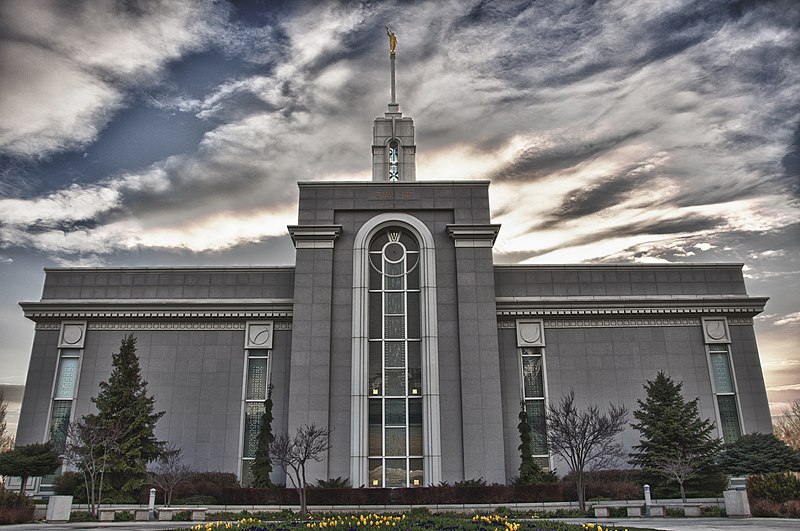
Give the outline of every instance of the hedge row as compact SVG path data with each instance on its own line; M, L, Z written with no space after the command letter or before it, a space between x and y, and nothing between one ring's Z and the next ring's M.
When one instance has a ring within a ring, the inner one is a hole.
M559 484L544 484L535 486L521 487L495 485L480 487L454 487L448 486L409 488L351 488L329 489L312 488L307 491L309 505L406 505L439 504L514 503L560 501L564 499L563 487ZM223 489L219 499L220 503L232 505L268 505L275 504L286 505L298 503L298 496L295 490L282 488L268 489L242 488L236 489Z

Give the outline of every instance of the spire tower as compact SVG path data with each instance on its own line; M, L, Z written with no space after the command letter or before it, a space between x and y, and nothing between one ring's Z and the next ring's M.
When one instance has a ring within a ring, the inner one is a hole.
M413 120L409 117L403 117L400 111L396 96L396 56L397 36L385 25L389 40L390 58L390 100L388 108L383 117L377 117L374 122L372 151L373 157L373 182L386 182L415 181L415 154L416 150Z

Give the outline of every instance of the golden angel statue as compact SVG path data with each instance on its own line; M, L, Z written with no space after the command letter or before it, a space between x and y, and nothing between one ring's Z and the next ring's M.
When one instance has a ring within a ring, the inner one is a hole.
M391 31L387 25L385 26L389 39L390 55L395 55L396 53L397 38L394 32Z

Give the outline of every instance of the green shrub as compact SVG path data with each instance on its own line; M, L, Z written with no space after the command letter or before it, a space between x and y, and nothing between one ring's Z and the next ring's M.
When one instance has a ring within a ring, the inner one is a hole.
M667 517L683 517L685 516L684 509L681 507L666 507L665 512Z
M70 515L69 522L91 522L96 521L96 518L88 511L72 511Z
M34 503L26 496L13 491L7 491L0 485L0 524L13 524L26 523L32 521L34 510Z
M173 498L178 504L183 500L191 499L199 496L205 496L204 501L197 503L213 504L221 501L222 495L224 489L238 488L239 484L235 474L211 471L213 472L197 472L193 474L189 480L178 485L173 492ZM143 499L146 500L149 488L143 491Z
M190 521L191 519L191 511L187 510L182 510L184 511L176 511L173 516L173 520L176 521Z
M481 477L477 479L473 478L455 482L454 485L456 487L486 487L487 485L486 481Z
M701 517L727 517L726 513L724 509L718 506L701 506Z
M81 473L74 472L63 472L56 477L53 483L53 487L55 495L62 495L73 496L73 503L86 503L87 501L84 479Z
M123 522L133 521L134 517L133 513L129 511L116 511L114 515L114 521Z
M800 500L800 479L789 473L772 473L768 474L755 475L748 478L747 483L747 491L750 498L755 499L760 499L780 503L786 502L792 500Z
M587 500L618 500L641 499L642 495L642 484L639 479L640 473L635 470L604 470L589 472L585 478L585 491ZM574 473L570 473L560 481L567 501L577 501L577 490Z
M185 498L182 498L174 501L173 504L176 505L212 505L217 503L217 499L215 497L206 495L196 495Z
M340 477L334 478L330 478L326 480L317 479L317 487L322 488L346 488L350 487L350 483L349 478L344 477Z

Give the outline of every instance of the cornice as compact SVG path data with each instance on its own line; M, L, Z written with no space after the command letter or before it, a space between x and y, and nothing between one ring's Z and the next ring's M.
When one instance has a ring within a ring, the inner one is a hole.
M675 295L673 296L622 296L568 297L497 297L496 302L498 316L613 316L636 315L686 315L734 314L753 316L763 311L768 298L764 297L730 296Z
M282 266L188 266L166 267L47 267L43 268L45 272L49 273L72 272L92 272L115 273L186 273L197 272L204 273L227 272L292 272L296 269L294 265L284 265Z
M454 241L456 247L492 247L499 232L501 224L449 224L445 226L449 235Z
M293 299L155 299L83 299L81 300L45 300L37 302L19 302L26 317L34 321L69 319L160 319L172 320L179 319L231 319L292 318Z
M680 262L673 263L586 263L564 264L495 264L493 269L504 271L527 271L550 270L556 271L571 270L595 270L599 269L614 270L640 270L681 268L686 269L735 269L740 270L745 263L723 262L696 263Z
M474 180L454 181L432 180L424 180L422 181L410 181L388 182L382 181L378 182L372 181L297 181L298 188L310 187L319 188L360 188L366 186L374 187L421 186L450 187L481 187L490 186L491 180Z
M342 231L342 225L290 225L287 228L296 248L333 248L334 242L340 235Z

